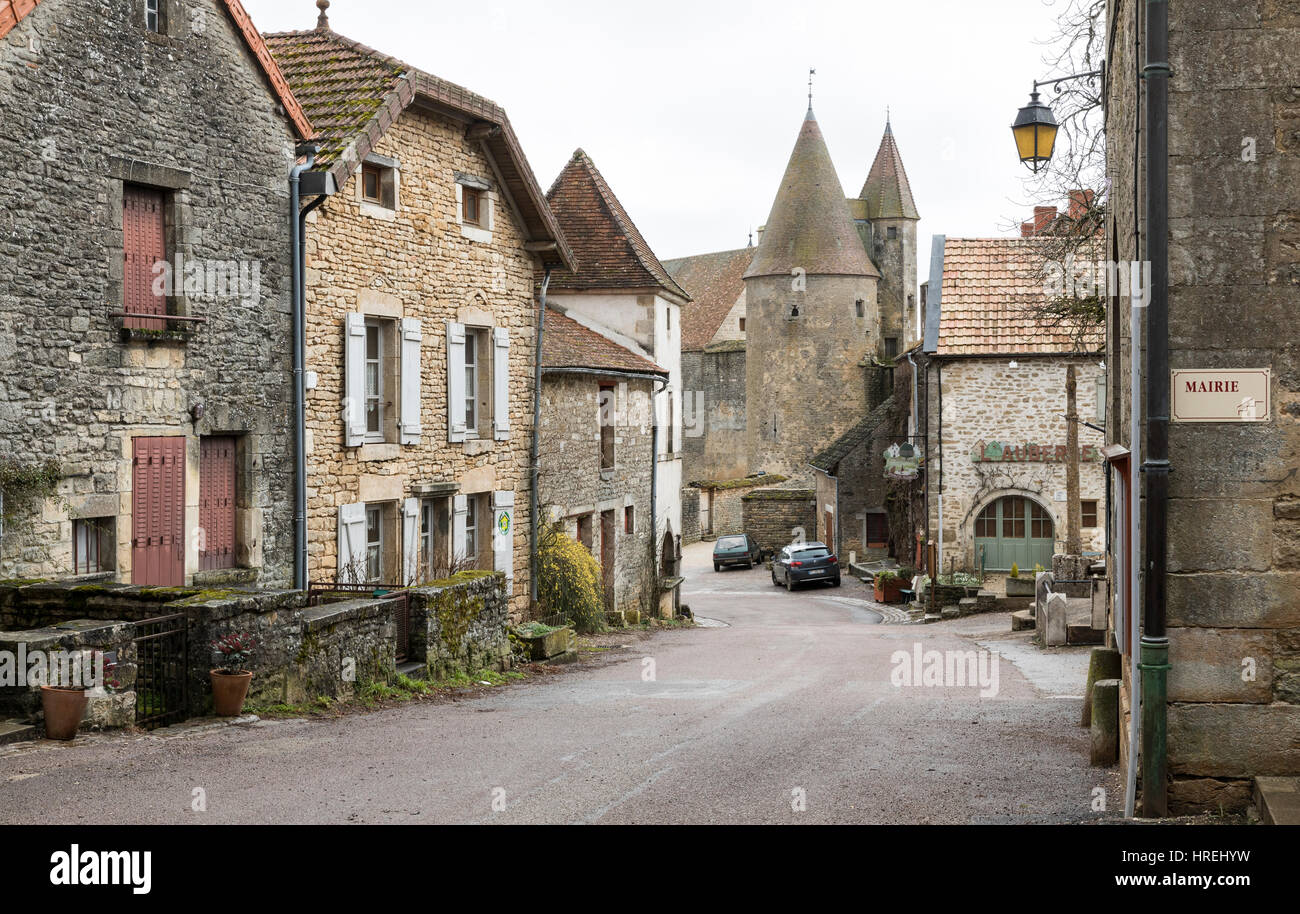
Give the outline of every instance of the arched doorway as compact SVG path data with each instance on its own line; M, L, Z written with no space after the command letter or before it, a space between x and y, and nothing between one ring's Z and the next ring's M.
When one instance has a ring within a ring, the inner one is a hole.
M991 571L1009 571L1014 563L1023 570L1039 565L1049 569L1055 549L1054 523L1049 512L1034 500L1017 495L999 498L985 507L977 516L975 522L975 548L977 564L982 554L984 569Z

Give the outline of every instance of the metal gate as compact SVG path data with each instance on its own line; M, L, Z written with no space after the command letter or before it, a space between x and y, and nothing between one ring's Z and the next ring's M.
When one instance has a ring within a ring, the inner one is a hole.
M136 652L136 726L148 730L182 721L188 717L188 635L187 615L180 613L141 620L135 624L136 634L134 641Z
M401 663L409 659L410 631L410 618L409 591L399 586L393 585L320 582L312 582L308 588L308 606L316 606L321 604L323 596L330 593L355 594L358 598L369 597L391 601L394 625L396 662Z

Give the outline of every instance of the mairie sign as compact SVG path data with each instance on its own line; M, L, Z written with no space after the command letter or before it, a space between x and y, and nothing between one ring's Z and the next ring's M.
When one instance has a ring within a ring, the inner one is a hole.
M979 441L970 454L973 463L1015 462L1020 463L1067 463L1069 451L1066 445L1042 445L1029 443L1018 445L994 441L990 442ZM1080 461L1085 463L1101 461L1101 453L1096 445L1082 445L1079 450Z

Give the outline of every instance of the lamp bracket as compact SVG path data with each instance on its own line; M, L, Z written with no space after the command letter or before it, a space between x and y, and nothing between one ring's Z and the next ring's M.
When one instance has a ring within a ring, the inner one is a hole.
M1056 86L1064 82L1076 79L1087 78L1090 82L1096 78L1100 78L1103 83L1105 82L1105 64L1103 63L1099 69L1082 73L1074 74L1054 79L1037 81L1034 82L1034 92L1037 92L1040 86Z

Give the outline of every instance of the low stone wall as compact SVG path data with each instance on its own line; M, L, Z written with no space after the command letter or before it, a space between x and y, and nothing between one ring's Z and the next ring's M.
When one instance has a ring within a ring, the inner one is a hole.
M681 488L681 515L682 525L681 540L683 546L701 541L700 516L699 510L701 494L700 490L688 485Z
M743 531L751 535L766 554L775 551L794 541L802 530L804 538L813 539L816 529L816 503L814 490L809 489L762 489L749 492L741 497Z
M0 704L0 718L17 718L36 721L42 716L41 685L52 681L51 665L60 665L61 656L75 663L101 652L115 664L111 676L122 685L114 692L101 687L89 689L85 727L96 729L129 726L134 723L136 664L133 624L123 622L104 622L93 620L74 620L36 629L0 632ZM31 679L33 658L41 658L39 678Z
M411 658L424 663L431 679L438 680L486 669L501 671L510 668L511 648L508 635L509 605L505 594L504 575L497 572L463 572L447 582L411 590Z

